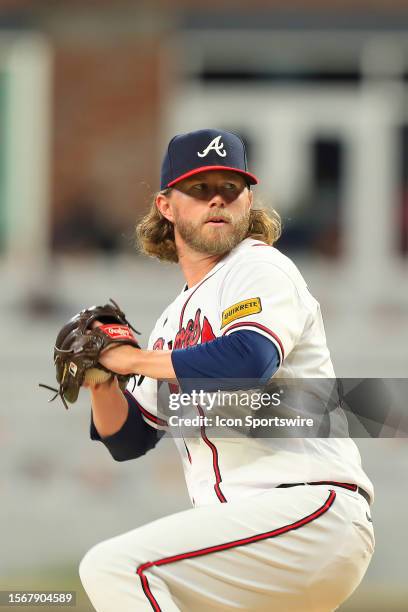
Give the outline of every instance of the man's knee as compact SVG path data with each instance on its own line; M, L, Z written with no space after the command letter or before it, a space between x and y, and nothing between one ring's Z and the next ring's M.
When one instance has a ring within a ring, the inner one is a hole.
M99 543L91 548L83 557L79 565L79 574L84 588L95 586L100 588L101 584L106 584L112 578L131 576L133 578L137 573L137 569L139 565L144 563L148 557L140 549L139 551L132 549L131 554L127 549L128 547L121 545L121 536Z
M102 542L91 548L83 557L79 565L79 573L81 581L85 589L100 585L102 579L106 579L106 577L109 572L109 566L112 561L112 550L108 548L105 542Z

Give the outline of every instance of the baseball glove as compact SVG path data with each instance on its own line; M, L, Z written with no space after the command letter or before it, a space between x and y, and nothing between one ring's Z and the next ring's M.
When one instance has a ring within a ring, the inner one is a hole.
M132 332L140 333L128 322L124 313L116 303L111 299L112 304L108 303L102 306L93 306L83 310L68 321L62 328L57 336L54 349L54 362L56 369L56 378L59 385L58 389L43 384L39 385L56 393L49 401L53 401L56 397L60 396L65 408L68 409L67 402L72 403L76 402L80 388L85 383L102 383L116 375L122 391L126 388L130 378L135 376L132 372L127 375L120 375L109 370L99 363L100 354L105 350L113 345L123 344L141 348ZM95 320L103 324L98 327L92 327Z

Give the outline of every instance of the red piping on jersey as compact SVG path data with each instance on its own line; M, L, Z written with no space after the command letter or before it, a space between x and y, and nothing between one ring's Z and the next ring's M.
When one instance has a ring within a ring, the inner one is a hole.
M189 301L196 291L208 280L215 274L217 273L220 268L216 270L212 273L212 274L204 279L194 290L187 299L182 308L180 315L179 330L181 330L183 322L183 320L185 309Z
M125 390L124 394L129 397L131 401L135 401L134 402L142 414L144 416L149 420L153 422L158 425L162 426L167 427L168 425L167 421L164 420L151 413L144 408L143 407L129 391Z
M227 501L220 488L220 484L222 480L218 462L218 451L214 444L210 441L206 435L204 425L202 425L200 429L202 438L206 445L211 449L213 461L213 465L216 481L214 489L219 500L223 503ZM215 274L217 273L220 268L219 268L207 277L197 286L184 303L180 314L179 331L182 329L184 313L187 305L189 301L196 291L208 280ZM191 463L191 457L186 445L187 453ZM201 416L204 416L202 409L198 407Z
M205 426L202 424L200 428L201 435L204 442L210 449L212 453L213 465L216 481L214 485L214 489L217 496L221 503L225 503L227 501L220 488L220 484L222 481L218 460L218 451L214 443L209 440L205 432ZM204 413L201 407L198 404L197 408L200 416L204 417Z
M330 493L324 504L312 513L303 518L285 526L266 532L245 538L232 541L221 544L183 553L144 563L137 568L136 573L140 578L143 590L152 608L156 612L162 612L162 609L153 595L150 588L147 577L144 572L153 567L157 567L192 558L199 557L233 548L237 548L243 546L260 541L273 538L278 536L300 528L317 519L329 510L333 504L336 497L335 490L330 490Z
M241 323L236 323L227 328L223 333L223 336L228 332L233 329L240 327L255 327L260 329L266 332L273 337L278 344L280 348L282 356L282 362L285 355L283 346L282 342L278 336L271 330L265 326L261 324L254 322L239 322Z

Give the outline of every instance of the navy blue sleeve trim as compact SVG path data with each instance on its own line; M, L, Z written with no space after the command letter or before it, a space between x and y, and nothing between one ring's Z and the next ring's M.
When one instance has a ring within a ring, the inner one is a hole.
M127 419L120 430L114 434L105 438L101 438L95 427L91 412L90 436L92 440L101 441L109 451L113 458L117 461L124 461L137 458L145 454L154 447L164 434L164 432L152 427L145 422L135 400L129 393L125 395L129 408Z
M274 343L269 339L255 331L241 330L228 335L220 337L200 345L183 349L174 350L171 355L173 366L178 380L183 391L188 392L195 390L214 391L220 388L232 388L224 384L226 379L230 380L234 388L249 388L248 384L255 386L263 386L279 368L280 360L278 351Z

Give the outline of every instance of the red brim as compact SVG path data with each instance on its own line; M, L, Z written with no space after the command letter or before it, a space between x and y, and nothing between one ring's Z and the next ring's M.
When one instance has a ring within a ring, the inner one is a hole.
M205 166L196 168L180 176L168 183L167 187L172 187L177 183L185 179L195 175L201 172L215 170L226 170L236 172L241 175L244 176L249 184L258 184L258 180L256 176L251 173L233 167L221 166Z

